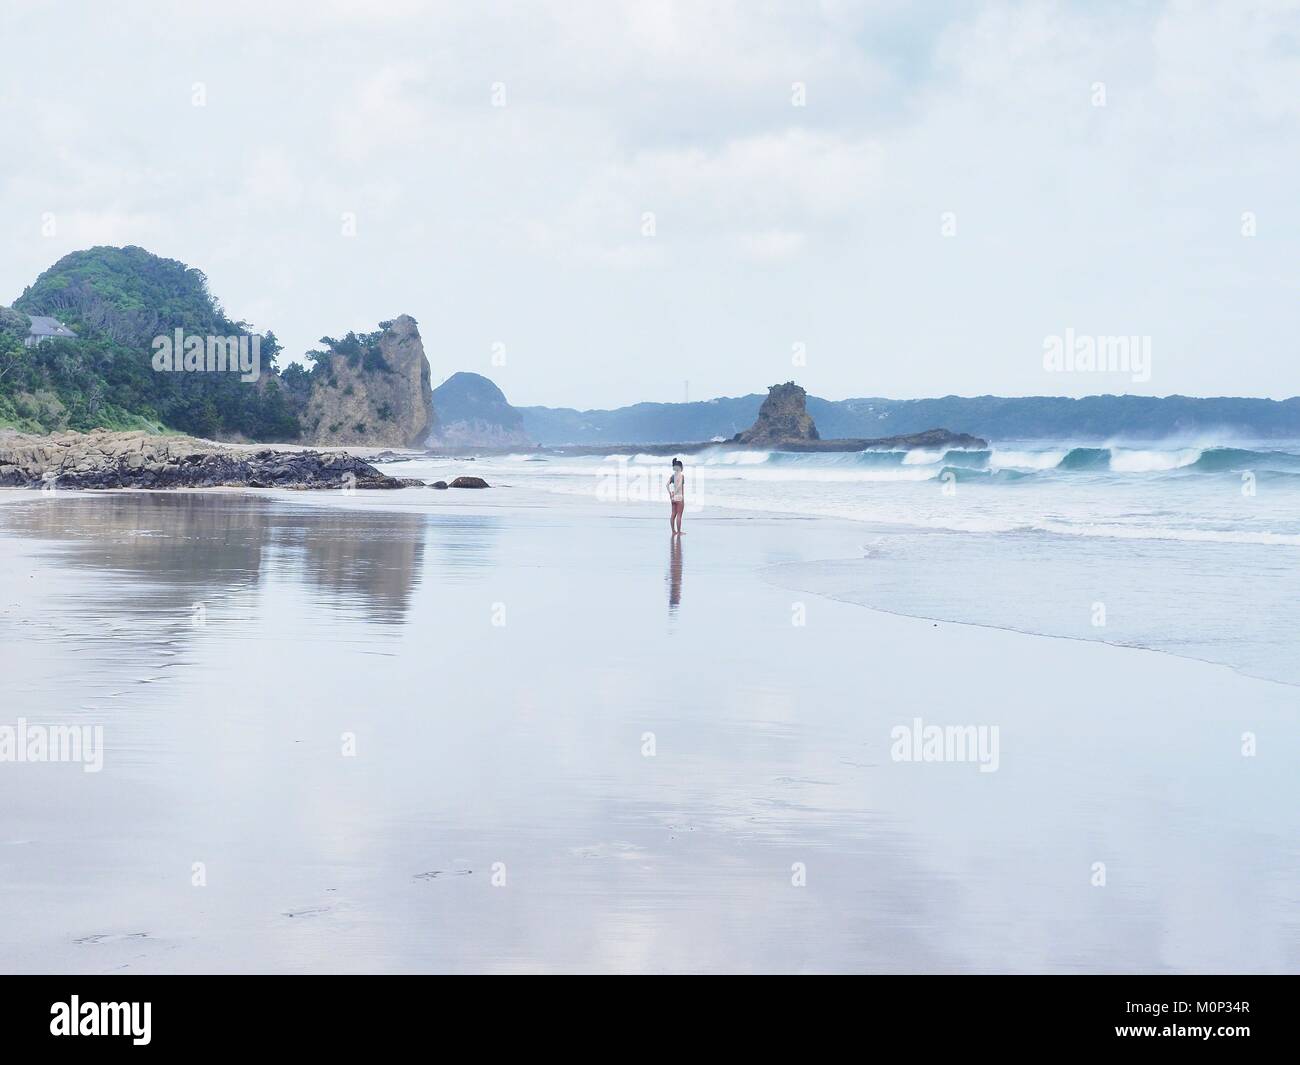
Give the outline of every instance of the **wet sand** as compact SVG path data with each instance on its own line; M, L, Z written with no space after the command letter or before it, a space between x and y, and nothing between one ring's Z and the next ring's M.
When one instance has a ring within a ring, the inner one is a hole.
M895 616L781 587L785 564L862 556L863 531L849 522L688 513L685 537L674 547L661 507L603 505L497 488L477 494L103 493L0 493L0 659L6 690L0 720L104 725L105 766L0 763L0 964L6 972L597 971L1171 972L1300 970L1296 689L1169 655ZM999 726L1000 764L894 762L890 730L920 717L926 724ZM1241 756L1242 733L1257 736L1258 754Z

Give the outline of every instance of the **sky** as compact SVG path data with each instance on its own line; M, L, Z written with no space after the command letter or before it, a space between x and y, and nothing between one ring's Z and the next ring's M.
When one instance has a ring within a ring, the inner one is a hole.
M189 3L2 1L0 81L0 303L8 303L64 253L98 244L134 244L201 269L229 315L275 332L291 359L331 337L407 313L417 318L436 383L459 369L491 376L514 404L590 407L747 394L791 378L823 398L1125 393L1287 397L1296 394L1300 298L1300 5L1266 0L1190 3L656 2L652 0L450 3L416 0L229 0ZM1045 353L1064 338L1131 338L1150 363L1103 370L1045 364Z

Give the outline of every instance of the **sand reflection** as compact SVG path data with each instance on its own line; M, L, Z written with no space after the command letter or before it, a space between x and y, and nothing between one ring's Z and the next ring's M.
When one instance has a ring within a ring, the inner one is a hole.
M422 572L430 519L427 514L377 510L369 511L298 507L274 499L243 495L183 493L116 493L93 497L54 496L4 508L0 516L0 531L50 543L60 562L73 568L134 579L132 587L151 590L147 610L188 609L190 603L282 578L303 584L324 604L371 620L403 622ZM449 529L451 541L465 538L466 530ZM481 533L473 538L479 546L486 541Z
M681 601L683 574L682 542L680 536L675 536L670 537L670 556L667 580L669 591L669 608L670 614L674 614Z

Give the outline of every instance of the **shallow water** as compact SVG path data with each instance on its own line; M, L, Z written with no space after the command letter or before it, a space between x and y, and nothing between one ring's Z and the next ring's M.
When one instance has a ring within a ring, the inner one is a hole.
M738 510L854 520L862 534L843 558L790 570L778 579L794 587L903 614L1156 649L1223 664L1259 677L1300 684L1294 633L1300 630L1300 445L1271 443L1228 447L1205 444L1111 447L1021 444L976 451L801 454L767 451L709 451L688 460L688 505L695 514ZM629 505L662 507L664 456L585 457L521 455L479 460L479 469L493 479L515 480L564 496L619 499ZM422 460L392 466L393 472L435 473L439 468Z
M1028 533L977 534L934 531L865 537L861 558L793 564L771 575L782 585L902 614L1158 650L1230 666L1248 675L1300 686L1300 660L1295 639L1300 627L1300 569L1294 548L1271 550L1245 544L1172 542L1158 539L1132 539L1120 543Z
M855 554L862 530L853 524L708 513L688 516L686 538L674 545L658 517L640 506L600 507L505 487L487 494L61 494L0 505L0 631L6 719L104 725L103 771L67 764L0 764L0 957L9 971L904 971L1291 970L1297 969L1296 736L1291 689L1165 656L899 618L778 588L756 576ZM914 719L1000 726L1000 767L893 762L890 729ZM1259 757L1240 757L1243 730L1260 735ZM1089 883L1097 860L1110 870L1104 890Z

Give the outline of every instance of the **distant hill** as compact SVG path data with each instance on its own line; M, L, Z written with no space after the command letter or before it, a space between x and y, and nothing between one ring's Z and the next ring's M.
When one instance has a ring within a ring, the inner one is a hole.
M756 418L765 396L753 394L735 398L723 398L691 403L641 403L611 410L577 410L569 408L521 407L525 430L531 439L545 445L565 444L668 443L730 438L749 427Z
M463 447L499 447L528 446L530 442L522 413L509 404L501 390L488 378L472 372L459 372L454 374L433 391L433 402L437 423L429 442L430 446Z
M207 437L222 436L264 440L292 439L298 435L297 419L279 385L274 365L279 348L272 332L259 337L262 377L255 386L241 382L237 373L157 372L152 364L154 337L161 335L232 337L252 333L249 324L230 320L208 290L206 278L200 271L137 247L100 247L70 253L41 274L14 303L15 310L29 316L50 316L74 328L76 339L50 339L19 352L12 347L13 329L0 338L0 352L9 371L0 378L0 422L36 430L108 428L169 428Z
M914 400L852 399L835 402L809 399L808 408L825 436L876 435L917 432L935 426L999 440L1064 439L1101 442L1114 438L1147 439L1186 436L1238 436L1265 439L1300 439L1300 397L1277 401L1257 398L1102 395L1079 398L1055 397L948 397Z
M834 401L808 396L807 409L823 438L878 437L919 433L936 427L996 440L1063 439L1086 441L1157 439L1175 436L1236 436L1260 439L1300 439L1300 397L1281 401L1247 398L1148 397L1103 395L1076 399L1061 397L949 397L914 400L863 398ZM765 397L755 394L690 403L638 404L617 409L580 411L564 408L528 407L520 409L529 437L544 445L688 442L731 437L754 422Z

